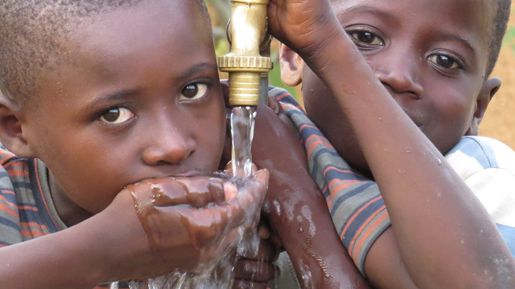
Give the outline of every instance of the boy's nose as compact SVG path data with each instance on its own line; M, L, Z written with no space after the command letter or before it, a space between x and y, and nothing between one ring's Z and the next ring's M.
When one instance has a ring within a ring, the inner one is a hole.
M142 158L145 163L150 166L165 165L177 165L189 158L193 154L195 145L194 144L194 140L186 134L175 128L168 128L167 131L162 130L154 136L152 140L150 140L149 144L144 150L142 154Z
M415 99L419 99L423 92L423 87L418 81L417 63L412 62L406 57L399 56L398 58L391 57L380 67L376 67L375 70L376 75L381 82L395 98L398 95L408 95Z

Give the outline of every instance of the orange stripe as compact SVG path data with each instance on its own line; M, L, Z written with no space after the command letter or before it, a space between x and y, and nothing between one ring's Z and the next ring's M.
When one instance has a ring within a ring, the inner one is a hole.
M18 218L19 217L17 212L15 209L15 207L12 207L12 206L5 203L0 203L0 211L5 213L10 216L14 218ZM11 204L10 202L9 204Z
M11 205L14 209L16 206L16 204L11 202L8 200L7 199L5 196L0 194L0 202L6 203Z
M318 145L324 145L325 143L322 139L315 135L311 135L306 139L305 144L308 157L309 155L310 157Z
M24 168L13 168L8 170L8 174L11 176L25 177L28 176L28 170L27 170Z
M323 188L322 192L326 191L327 187L329 187L329 194L326 198L327 204L329 208L332 208L334 199L338 197L340 191L353 185L357 183L359 183L359 181L355 180L347 180L333 179Z
M0 192L1 190L2 194L9 195L14 195L15 193L13 190L9 189L1 189Z
M349 169L341 169L334 166L328 165L324 170L324 172L323 170L324 175L328 173L329 170L333 170L344 173L350 173L355 174L354 172Z
M279 96L275 96L276 100L278 101L282 100L282 99L287 97L288 95L289 97L289 93L287 92L282 92L284 93L277 95Z
M373 232L374 233L380 224L390 216L386 212L383 214L367 227L367 229L360 238L358 243L353 246L353 243L357 240L352 240L350 246L349 244L349 248L353 248L350 251L350 255L351 255L353 259L357 261L359 257L359 253L365 242L370 236ZM382 211L378 211L376 215L383 211L381 210ZM356 234L356 237L360 235Z
M334 188L329 187L329 194L331 205L328 207L332 207L332 203L335 198L338 197L339 194L338 193L342 190L352 186L358 183L360 183L360 181L354 180L346 180L348 181L344 181Z
M316 127L310 124L301 124L299 127L299 131L303 132L301 131L308 128L312 128L317 129Z
M375 198L367 202L366 204L362 205L360 209L354 213L350 219L348 220L346 225L343 229L341 233L340 237L343 238L343 236L346 232L348 229L348 228L361 212L367 208L370 204L381 198L381 196L380 195Z
M22 229L20 232L23 237L28 238L34 238L46 235L46 233L42 231L36 231L32 230Z
M28 230L33 231L31 230L41 231L43 232L48 231L48 227L46 225L32 221L30 222L20 222L20 227L21 225L22 230Z
M48 230L48 227L43 224L42 224L35 222L20 222L21 229L20 231L22 235L22 236L27 237L33 237L33 238L41 236L46 235Z
M26 205L18 205L18 207L20 210L29 211L38 212L38 208L36 206Z

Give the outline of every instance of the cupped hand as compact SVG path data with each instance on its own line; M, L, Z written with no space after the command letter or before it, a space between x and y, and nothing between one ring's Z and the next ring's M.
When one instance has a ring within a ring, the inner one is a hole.
M231 251L238 243L244 230L258 215L265 196L268 180L268 172L260 169L239 188L226 180L208 177L149 179L129 186L120 192L110 206L90 221L96 221L105 233L101 246L105 247L106 259L105 267L109 280L144 279L175 271L193 272L218 261Z

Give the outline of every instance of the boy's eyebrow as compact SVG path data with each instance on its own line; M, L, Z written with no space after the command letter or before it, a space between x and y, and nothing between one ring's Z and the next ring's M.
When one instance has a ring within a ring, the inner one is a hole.
M109 102L125 100L137 94L141 93L141 88L136 87L132 89L123 89L115 92L97 96L93 97L91 101L87 105L86 110L88 111L93 110L100 104L107 102ZM185 81L193 77L201 72L217 73L218 69L216 64L208 62L203 62L190 67L175 78L179 81Z
M177 78L179 80L183 79L185 80L189 78L193 77L201 72L203 72L207 71L211 73L216 73L218 72L218 68L216 64L209 62L203 62L198 64L197 64L189 68L180 74Z
M343 15L357 13L367 13L374 14L382 18L384 18L388 20L396 20L393 16L388 13L377 8L362 4L358 4L345 9L341 14Z
M439 40L443 41L447 40L448 41L455 41L460 43L464 45L469 51L475 55L476 54L476 50L474 46L471 41L466 38L461 36L461 35L450 33L445 32L441 31L439 35Z
M85 111L92 111L94 110L104 103L126 100L132 96L137 95L141 90L137 88L133 89L124 89L111 93L95 96L88 102L84 110Z

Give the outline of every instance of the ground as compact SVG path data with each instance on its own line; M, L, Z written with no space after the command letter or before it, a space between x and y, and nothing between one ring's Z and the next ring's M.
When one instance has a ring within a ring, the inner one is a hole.
M487 110L484 120L480 127L480 134L496 138L506 143L515 149L515 6L511 12L512 17L510 21L506 37L501 52L500 58L492 75L501 77L503 85L492 101Z

